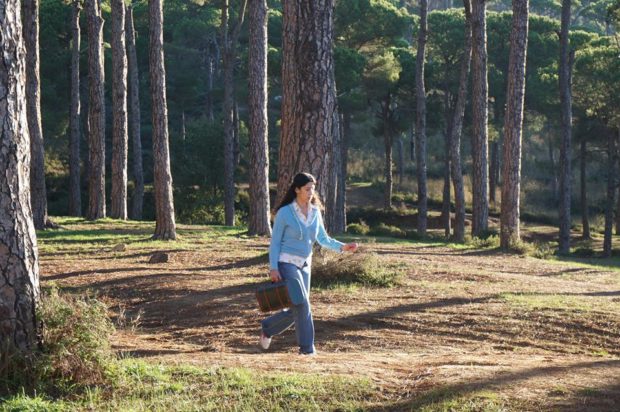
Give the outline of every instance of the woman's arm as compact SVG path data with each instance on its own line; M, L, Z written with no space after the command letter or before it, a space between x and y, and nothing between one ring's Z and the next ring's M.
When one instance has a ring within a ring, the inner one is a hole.
M318 219L319 230L317 238L318 243L322 246L338 252L342 252L345 244L334 239L329 236L326 231L324 225L321 213L320 211L317 211L318 215L317 219Z
M281 244L285 226L285 222L282 214L284 209L280 209L276 214L272 231L272 235L269 250L269 256L270 270L278 270L278 260L279 260Z

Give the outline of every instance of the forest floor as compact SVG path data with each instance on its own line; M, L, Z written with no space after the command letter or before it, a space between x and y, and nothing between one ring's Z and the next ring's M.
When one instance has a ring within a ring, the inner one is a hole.
M279 372L368 379L373 386L373 395L358 406L366 410L620 410L620 267L599 265L597 260L575 261L545 260L450 244L360 237L362 253L376 253L382 262L403 272L400 284L389 289L347 285L312 290L318 357L297 356L294 330L275 337L267 353L258 348L259 323L264 315L258 311L253 293L257 284L266 280L268 239L245 236L242 230L208 226L179 226L180 241L170 243L148 241L154 224L105 220L94 223L68 217L60 221L64 229L39 234L42 285L56 284L65 291L95 294L107 304L118 326L112 338L113 348L123 355L166 364L246 368L259 373ZM165 263L147 263L155 251L168 252L170 259Z

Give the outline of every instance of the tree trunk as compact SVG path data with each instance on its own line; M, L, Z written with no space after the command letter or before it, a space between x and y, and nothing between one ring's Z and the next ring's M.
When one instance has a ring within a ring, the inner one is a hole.
M347 173L348 151L348 138L350 131L350 114L345 113L339 118L340 132L340 156L341 162L338 186L338 192L336 204L336 208L343 215L339 221L341 232L345 232L347 227L346 206L346 189Z
M342 140L339 111L337 108L333 114L334 117L332 125L333 129L332 163L330 169L330 180L328 190L328 196L327 200L329 213L326 216L325 222L326 228L330 233L335 234L343 233L345 230L345 216L344 203L341 198L342 192L340 185L342 180Z
M548 149L549 159L551 166L551 189L554 202L557 202L558 198L558 178L556 168L556 163L554 150L553 143L549 137L548 144Z
M384 178L385 176L384 203L384 209L388 210L392 208L393 175L393 144L392 137L389 126L389 109L391 102L391 100L389 93L382 109L382 119L384 127L383 134L384 139L385 161Z
M586 172L587 158L587 143L585 138L583 138L580 145L580 186L582 218L582 237L585 241L591 239L591 236L589 222L589 208L587 198L587 177Z
M464 114L467 98L468 81L470 68L472 44L471 15L471 8L469 0L464 0L465 18L465 41L463 54L461 60L460 69L459 88L454 111L451 131L450 142L451 148L450 152L451 158L451 173L455 196L455 217L454 240L458 242L464 242L465 228L465 207L463 175L460 150L461 142L461 136Z
M397 162L398 184L398 188L400 192L403 186L404 170L404 147L403 140L401 136L399 136L396 141L397 145L398 163Z
M133 19L133 6L131 5L126 8L126 38L128 63L129 85L130 126L132 137L132 156L133 168L134 190L132 201L132 205L131 218L137 220L142 219L144 188L141 133L141 120L139 90L139 73L137 63L136 44L136 40Z
M442 198L442 209L441 218L444 229L444 234L446 238L449 238L451 234L451 220L450 216L451 204L450 175L451 176L450 146L450 138L451 130L448 130L444 137L444 180Z
M100 0L86 0L86 6L88 21L88 36L89 94L88 116L89 136L89 205L86 219L94 220L106 217L105 192L105 112L104 89L103 20L101 14Z
M250 159L249 182L250 208L249 214L248 231L250 235L268 236L271 234L270 219L269 174L268 133L268 120L267 103L268 99L267 76L267 0L249 0L249 61L248 65L249 75L248 100L249 116L249 133Z
M221 29L223 46L224 94L223 112L224 134L224 195L225 225L230 226L234 226L235 222L235 213L234 206L235 194L234 173L235 169L234 114L234 65L236 58L236 49L238 37L244 17L247 0L243 0L239 13L239 19L232 29L232 33L229 33L229 13L230 11L229 0L224 0L222 5Z
M529 7L528 0L513 0L512 31L511 29L508 81L507 99L504 125L503 164L503 182L501 188L500 245L503 249L507 249L516 243L520 241L520 227L519 220L521 168L522 134L525 87L525 81Z
M149 64L151 96L152 100L153 142L154 183L156 226L153 238L161 240L171 240L176 239L176 232L170 163L167 107L163 41L163 23L162 0L149 0Z
M44 156L44 144L41 120L40 97L40 83L39 32L39 0L24 0L23 5L23 31L26 50L26 100L28 117L28 126L30 135L31 153L30 178L32 209L34 224L37 229L44 229L47 221L47 209Z
M473 134L472 139L473 175L472 184L473 188L472 211L472 236L480 236L488 230L488 187L489 183L488 174L488 83L486 19L486 0L472 0L472 104L473 108L472 121Z
M572 102L570 76L569 25L570 27L571 5L571 0L562 0L562 8L560 42L559 84L560 92L561 120L562 141L560 149L560 175L559 230L559 253L568 255L570 247L571 205L571 149L572 127Z
M36 313L39 295L39 274L36 237L32 216L29 176L31 149L27 119L25 46L23 36L19 0L0 0L0 31L2 40L0 44L0 88L2 95L0 102L0 191L0 341L3 345L3 352L0 352L0 361L4 362L14 353L25 355L37 348L37 326Z
M82 7L80 1L74 0L72 14L72 48L71 71L71 96L69 126L70 133L69 150L70 154L69 167L69 192L69 198L68 211L70 216L81 216L81 196L80 173L80 117L81 113L80 96L80 74L79 70L81 37L79 20Z
M282 111L282 134L279 153L278 182L278 201L282 198L296 173L303 171L311 173L318 179L317 192L321 198L326 199L329 183L329 169L332 164L334 120L333 114L336 109L336 89L334 71L334 62L332 46L334 33L333 20L334 0L302 0L295 2L283 2L283 63L282 80L283 88Z
M127 87L127 63L125 35L125 6L123 0L111 0L112 16L112 38L111 42L112 52L112 99L113 121L112 152L112 182L110 213L110 217L127 220L127 154L128 150Z
M612 251L612 235L614 220L615 192L616 192L616 158L617 160L615 145L616 138L613 132L610 130L608 131L607 148L608 163L607 170L607 192L605 210L605 223L603 247L603 257L607 258L611 257Z
M416 153L418 193L417 206L418 210L417 221L417 230L420 235L425 235L427 230L427 179L426 156L426 99L424 78L425 60L425 54L427 38L427 17L428 5L427 0L420 0L420 25L418 37L418 44L416 60L416 71L415 75L416 91L416 132L417 140Z
M492 205L496 205L496 195L497 187L499 183L500 158L499 149L499 140L495 140L490 143L491 148L490 161L489 186L489 201Z
M238 102L235 97L233 108L233 139L234 145L233 143L234 164L236 168L240 163L240 126L239 111Z

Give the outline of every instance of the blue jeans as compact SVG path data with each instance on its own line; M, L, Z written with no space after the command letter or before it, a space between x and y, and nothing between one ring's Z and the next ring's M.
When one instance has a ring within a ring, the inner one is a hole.
M278 268L281 276L287 284L293 305L290 309L286 309L267 318L262 321L262 327L263 333L269 337L280 334L289 328L294 324L296 333L297 340L301 353L312 353L315 351L314 342L314 328L313 321L309 299L311 274L310 267L306 265L301 269L290 263L278 262Z

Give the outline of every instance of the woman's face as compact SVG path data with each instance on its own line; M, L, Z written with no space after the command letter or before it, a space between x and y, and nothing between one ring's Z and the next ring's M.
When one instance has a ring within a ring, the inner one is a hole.
M315 184L312 182L307 183L307 184L300 188L295 188L296 195L297 202L303 204L307 203L311 200L314 195L315 188Z

